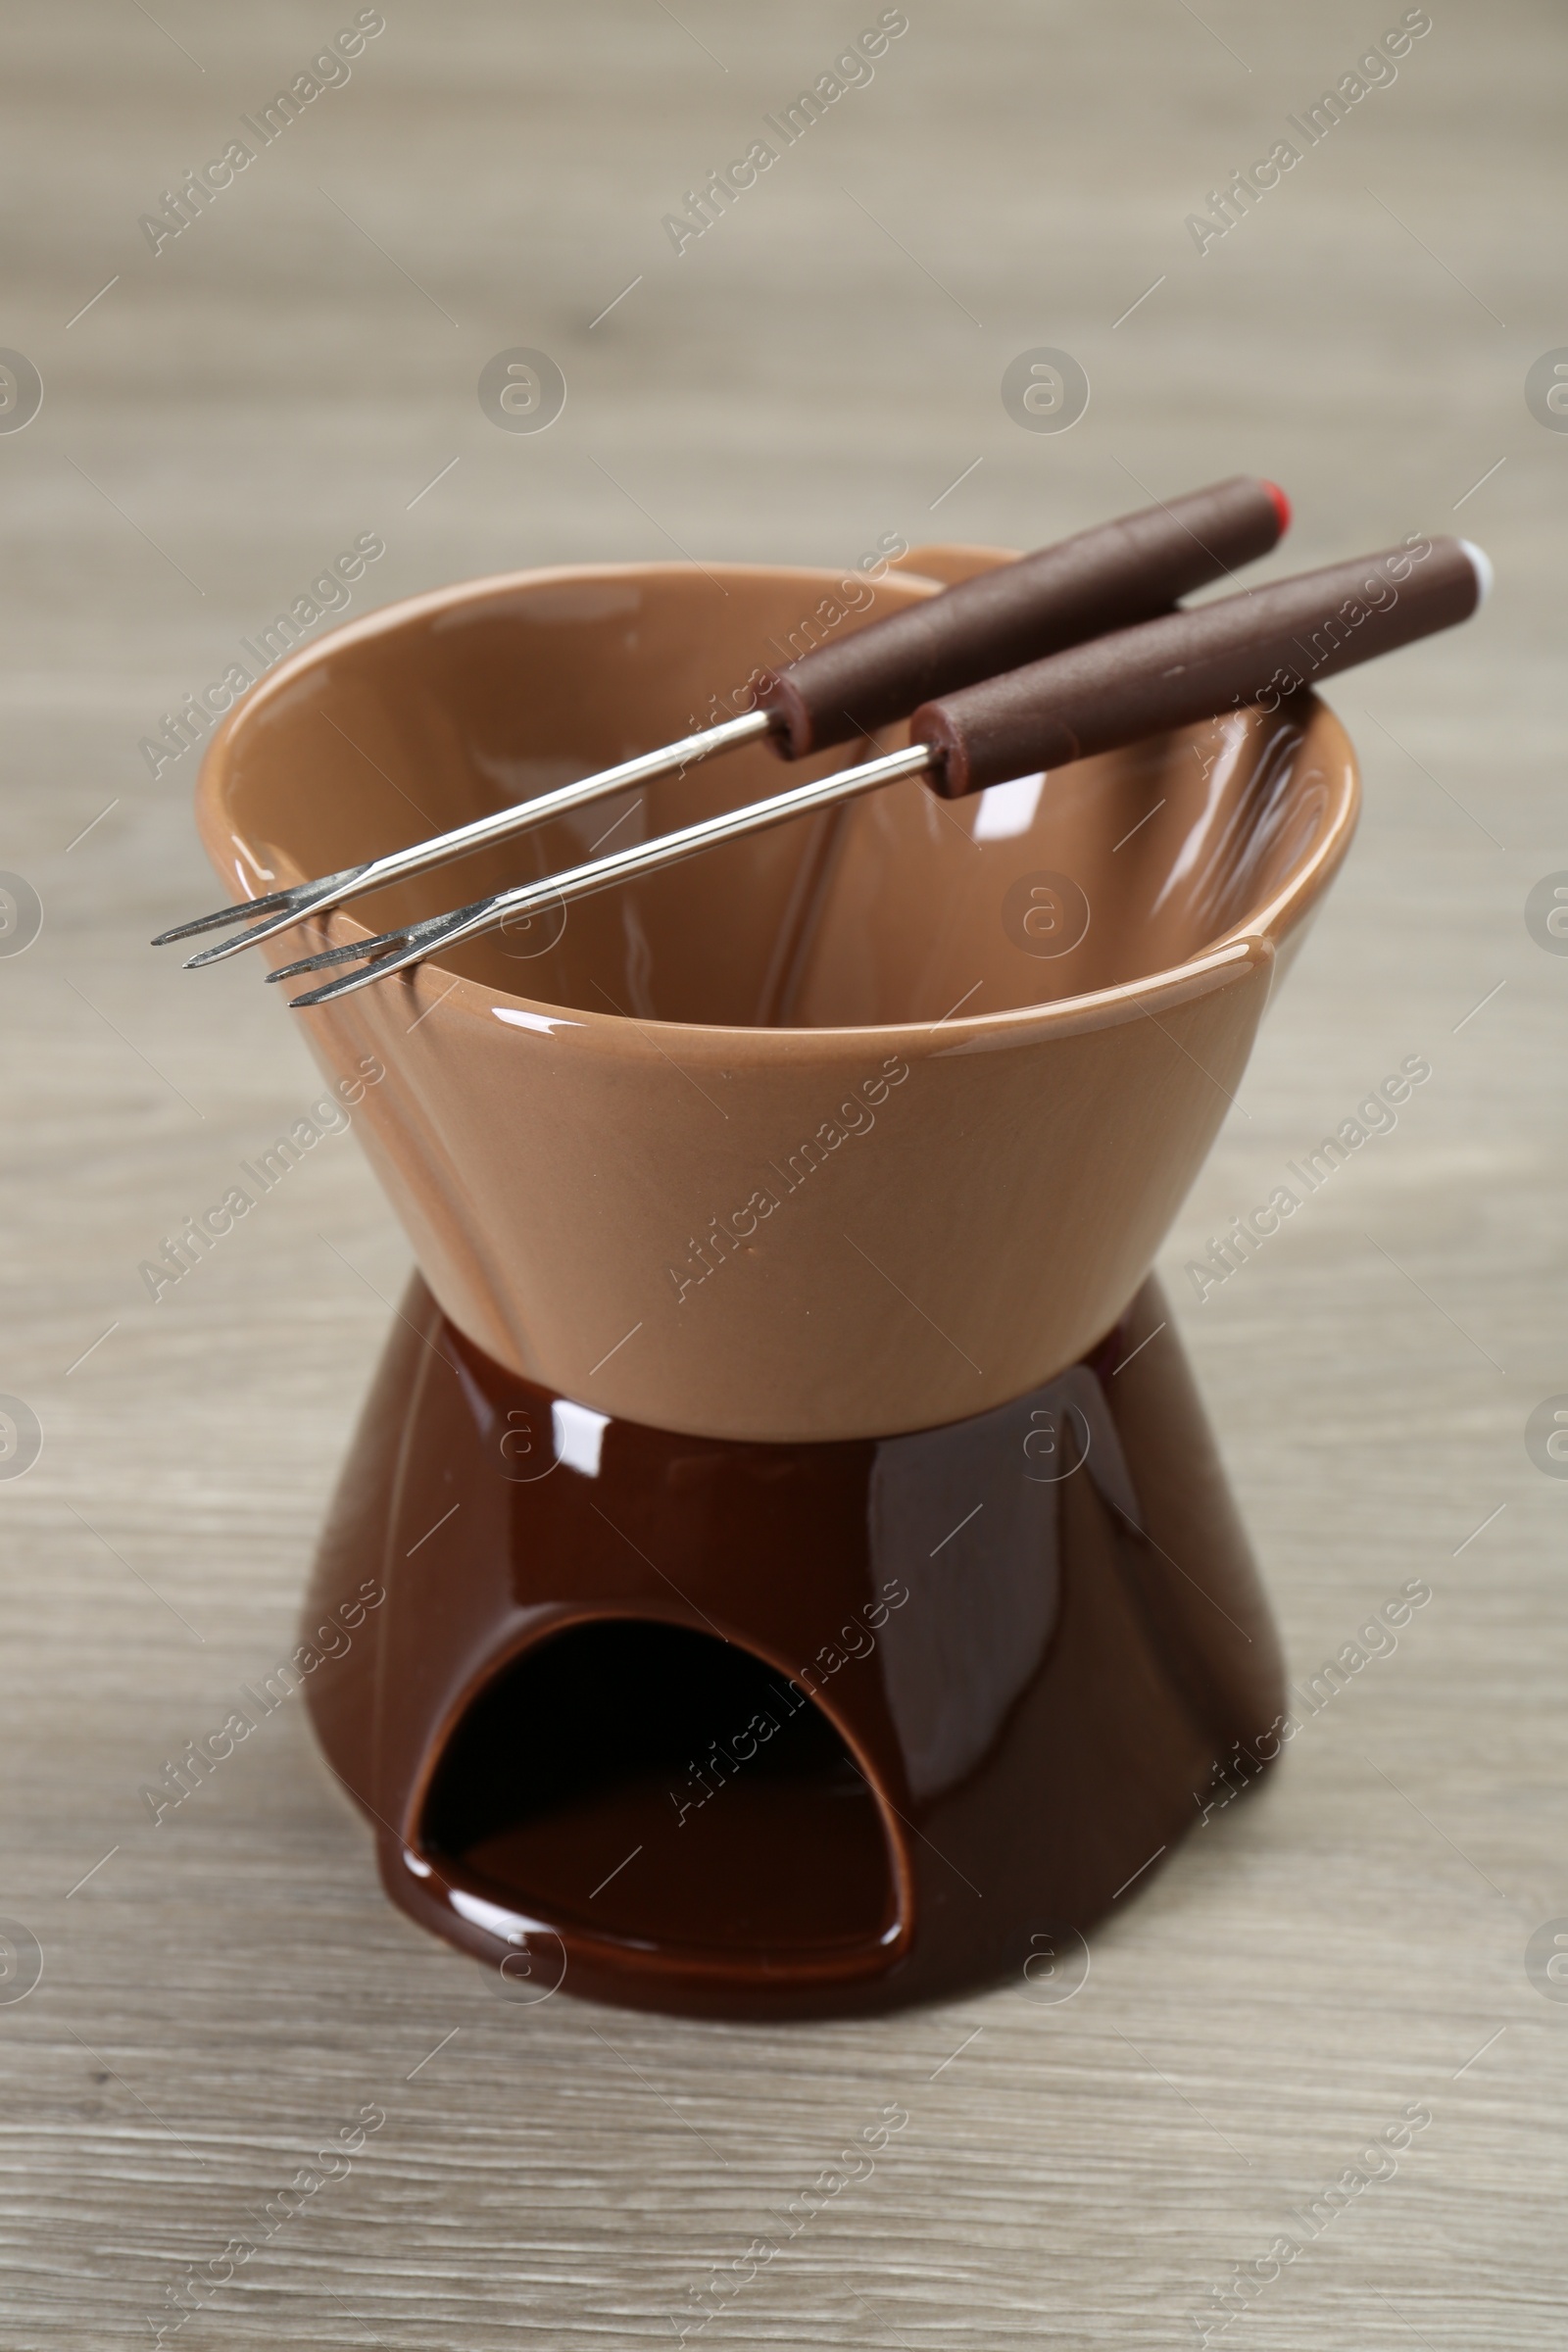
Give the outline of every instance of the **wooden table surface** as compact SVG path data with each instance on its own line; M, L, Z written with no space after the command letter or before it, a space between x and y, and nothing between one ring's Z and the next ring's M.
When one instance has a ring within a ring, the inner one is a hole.
M0 1488L4 1573L0 2340L17 2349L152 2340L177 2290L364 2109L385 2117L362 2150L179 2328L186 2346L630 2347L670 2342L692 2296L889 2101L910 2118L882 2159L710 2322L706 2342L801 2347L1177 2346L1200 2340L1231 2281L1408 2105L1431 2113L1403 2155L1231 2319L1236 2349L1552 2347L1562 2341L1568 2008L1526 1946L1568 1908L1564 1485L1526 1452L1529 1415L1568 1386L1563 960L1526 928L1530 890L1568 863L1560 665L1568 437L1526 406L1526 370L1563 342L1563 22L1545 0L1448 8L1242 219L1200 254L1187 220L1401 19L1345 1L908 2L908 28L729 212L677 255L662 218L829 67L861 21L837 9L626 0L568 8L386 0L384 31L157 253L139 220L299 74L353 10L78 0L10 19L0 162L11 220L0 341L40 372L42 412L0 441L4 865L42 901L42 936L5 964L3 1389L37 1415L42 1456ZM141 1790L286 1649L315 1535L408 1259L353 1140L327 1141L223 1247L155 1306L136 1270L315 1090L303 1042L248 968L189 979L145 940L215 896L188 816L195 754L150 770L139 744L359 532L385 539L352 611L467 574L543 562L678 555L851 562L888 532L1027 545L1242 466L1281 475L1298 503L1287 569L1425 528L1468 530L1495 556L1498 589L1480 622L1330 689L1363 754L1368 805L1355 853L1266 1027L1238 1103L1162 1261L1301 1681L1412 1579L1433 1597L1305 1728L1265 1792L1213 1818L1100 1936L1082 1993L1047 2006L1016 1988L870 2025L748 2030L493 1996L481 1972L400 1918L294 1704L155 1828ZM1433 1077L1256 1260L1200 1304L1184 1262L1410 1054ZM500 432L474 397L484 362L517 345L550 353L570 394L548 433ZM1090 410L1068 433L1021 430L998 393L1009 361L1063 347L1088 370Z

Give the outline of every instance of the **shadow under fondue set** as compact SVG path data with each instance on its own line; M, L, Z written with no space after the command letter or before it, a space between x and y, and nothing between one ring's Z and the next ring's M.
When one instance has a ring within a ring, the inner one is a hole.
M376 1590L353 1647L307 1686L320 1746L374 1830L386 1890L415 1921L481 1958L520 1999L552 1992L717 2016L776 2018L878 2010L1047 1967L1195 1824L1222 1758L1253 1771L1284 1688L1273 1625L1152 1261L1229 1107L1268 997L1349 845L1359 799L1353 752L1331 710L1302 694L1269 716L1252 708L949 804L912 779L497 932L301 1017L333 1079L381 1063L358 1131L417 1257L325 1529L304 1626ZM198 796L205 844L238 898L288 885L538 794L682 733L791 640L838 575L777 566L626 564L534 571L466 584L391 607L294 656L255 689L210 748ZM777 789L778 761L760 745L465 860L471 898ZM878 587L877 616L1006 560L998 550L917 548ZM350 941L453 904L452 878L435 873L388 889L306 939ZM797 764L820 775L864 755L863 744Z

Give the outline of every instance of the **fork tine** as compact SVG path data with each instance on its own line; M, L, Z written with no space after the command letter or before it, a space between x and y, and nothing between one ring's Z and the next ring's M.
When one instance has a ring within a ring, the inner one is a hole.
M156 935L150 944L156 947L175 943L252 916L270 913L285 906L294 894L289 890L283 890L245 902L232 905Z
M289 1001L291 1008L316 1004L350 993L372 980L428 958L449 942L457 942L487 927L486 919L511 894L499 894L448 912L368 940L353 948L333 950L268 974L269 980L283 980L357 956L363 959L360 969L340 976L318 989Z
M364 964L360 969L338 977L318 988L289 1001L289 1009L306 1008L345 996L389 974L425 960L442 943L438 938L433 940L416 939ZM443 934L459 923L467 910L460 910L460 916L450 918L442 927ZM281 971L269 976L272 978L285 977Z
M369 861L235 905L161 934L152 944L159 947L258 915L268 919L187 960L184 968L190 969L220 961L290 926L316 907L337 903L369 868Z
M224 960L304 921L314 910L329 911L341 902L345 875L336 875L316 883L300 885L286 895L288 902L282 910L187 959L184 968L195 969ZM360 869L350 869L349 880L353 877Z
M347 961L373 956L378 949L403 946L411 938L409 927L402 927L361 942L333 947L265 973L267 984L273 984Z

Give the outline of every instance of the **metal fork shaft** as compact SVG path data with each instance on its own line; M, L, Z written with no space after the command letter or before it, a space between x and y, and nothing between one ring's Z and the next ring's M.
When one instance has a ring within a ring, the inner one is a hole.
M293 926L308 913L319 913L518 834L623 790L652 781L775 732L777 722L765 711L752 711L571 783L315 883L230 906L160 936L155 946L255 915L261 917L249 929L188 959L187 969L221 961Z
M270 981L280 981L358 956L368 958L365 967L290 1001L293 1007L306 1007L337 999L456 945L539 910L564 905L675 862L704 850L852 800L891 782L925 772L934 762L929 747L915 745L860 765L851 767L604 858L477 902L441 918L434 918L351 946L334 948L268 974Z

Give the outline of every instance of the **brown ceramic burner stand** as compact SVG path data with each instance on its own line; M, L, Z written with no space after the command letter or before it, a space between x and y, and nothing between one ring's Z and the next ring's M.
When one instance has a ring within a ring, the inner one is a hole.
M1259 1769L1283 1689L1270 1622L1184 1358L1154 1282L1092 1357L1013 1402L935 1430L874 1440L790 1445L696 1440L595 1414L503 1371L466 1342L416 1279L394 1329L326 1536L305 1626L381 1588L350 1653L309 1689L326 1756L375 1825L385 1887L411 1917L505 1971L511 1987L740 2016L863 2011L953 1991L1055 1955L1200 1818L1204 1803Z
M409 1914L484 1958L517 1999L566 1992L738 2016L853 2012L954 1990L1025 1967L1137 1893L1184 1830L1266 1758L1280 1674L1268 1621L1151 1265L1239 1086L1262 1012L1350 842L1358 800L1353 756L1334 714L1308 696L1269 716L1246 710L945 806L917 783L706 854L296 1017L329 1079L357 1081L355 1130L413 1244L420 1275L395 1330L336 1504L307 1625L355 1623L352 1648L307 1686L324 1750L375 1826L387 1886ZM673 740L805 625L849 630L999 560L995 552L928 549L872 583L775 566L593 565L463 584L365 617L279 663L221 726L204 761L198 809L207 847L237 899L336 869ZM605 832L643 839L772 789L779 764L757 747L463 861L470 893L573 862ZM264 948L279 962L449 906L453 876L438 870Z

